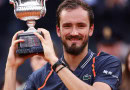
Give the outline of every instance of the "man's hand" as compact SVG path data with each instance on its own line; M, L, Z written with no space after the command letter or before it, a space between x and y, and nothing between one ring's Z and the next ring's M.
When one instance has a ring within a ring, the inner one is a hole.
M16 55L16 51L18 47L18 43L23 42L25 41L20 39L18 41L17 38L18 34L22 33L25 31L20 31L18 32L13 36L12 43L10 47L8 56L6 66L5 73L5 77L4 90L16 90L16 73L19 66L24 63L25 60L30 57L34 55L29 55L21 56L17 54Z
M26 59L32 56L33 55L29 55L23 56L24 55L21 56L17 54L16 55L16 51L18 47L18 43L23 42L25 41L21 39L17 40L17 38L18 34L22 33L25 31L20 31L18 32L14 35L12 39L12 43L10 47L8 56L6 65L6 69L11 67L12 68L16 68L16 69L22 64L23 64Z
M39 35L41 34L35 33L34 33L40 40L42 44L44 52L44 55L42 55L46 61L48 61L52 66L58 59L55 53L53 44L49 31L45 30L46 29L39 28L38 31L41 32L42 32L43 36Z

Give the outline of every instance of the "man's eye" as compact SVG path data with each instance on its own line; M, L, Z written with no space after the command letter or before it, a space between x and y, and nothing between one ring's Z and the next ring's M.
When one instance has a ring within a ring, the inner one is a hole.
M64 25L63 27L67 28L71 27L71 25Z
M77 26L79 27L86 27L86 25L84 25L80 24L80 25Z

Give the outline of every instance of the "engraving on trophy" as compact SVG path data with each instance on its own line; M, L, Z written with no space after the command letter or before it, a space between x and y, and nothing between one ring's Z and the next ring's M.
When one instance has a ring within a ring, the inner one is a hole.
M46 0L10 0L10 3L14 5L14 13L17 18L24 21L27 21L27 24L29 28L28 29L28 30L21 34L19 34L17 38L19 39L23 39L26 41L23 43L19 43L18 48L18 50L16 51L18 54L22 54L35 53L41 52L43 51L40 40L33 34L33 32L37 32L35 28L34 29L35 24L35 20L37 20L44 16L45 16L46 12ZM39 34L41 34L40 32Z

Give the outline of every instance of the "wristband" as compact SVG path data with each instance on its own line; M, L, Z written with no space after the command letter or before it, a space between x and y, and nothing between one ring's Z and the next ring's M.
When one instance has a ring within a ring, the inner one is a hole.
M60 65L64 65L62 66L66 67L65 63L61 62L63 61L58 60L52 67L52 68L56 73L56 68Z
M66 67L64 66L63 66L57 71L55 72L57 73L64 68Z

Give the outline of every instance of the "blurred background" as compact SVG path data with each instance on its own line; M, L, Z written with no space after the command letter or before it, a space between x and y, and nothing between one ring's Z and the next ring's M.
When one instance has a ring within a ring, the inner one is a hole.
M126 55L130 49L130 0L84 0L90 5L91 5L94 11L95 17L95 29L94 34L90 39L89 43L89 47L92 51L97 52L101 50L118 57L121 61L123 65L124 64ZM13 5L11 5L9 4L9 0L0 0L0 81L3 81L4 77L5 68L8 52L11 42L11 40L13 36L17 31L22 30L27 30L28 26L27 28L26 22L20 20L16 18L14 14L14 10ZM46 5L47 3L47 12L45 16L37 21L36 20L36 24L35 28L44 28L50 31L51 35L57 50L59 58L62 54L62 46L59 38L57 37L56 32L56 10L58 6L62 0L47 0ZM17 74L24 82L32 72L32 68L30 66L30 62L31 61L27 60L26 61L19 69Z

